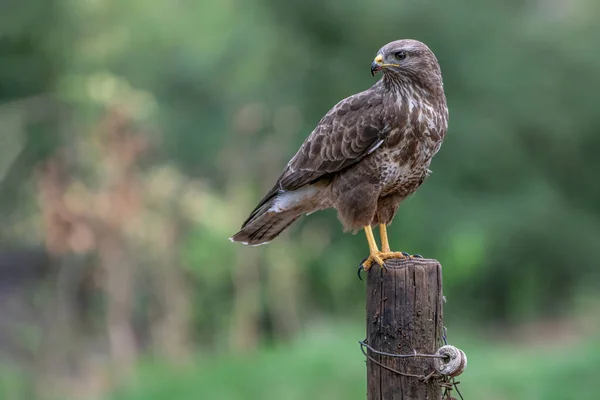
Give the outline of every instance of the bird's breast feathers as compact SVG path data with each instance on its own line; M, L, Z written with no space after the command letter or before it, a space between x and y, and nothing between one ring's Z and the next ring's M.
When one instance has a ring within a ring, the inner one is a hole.
M394 191L399 187L405 187L414 183L418 186L427 174L428 168L433 157L439 149L445 133L447 118L443 110L438 110L435 106L412 94L408 96L399 96L396 102L397 118L391 118L394 122L384 143L373 155L374 165L381 180L385 192L389 193Z

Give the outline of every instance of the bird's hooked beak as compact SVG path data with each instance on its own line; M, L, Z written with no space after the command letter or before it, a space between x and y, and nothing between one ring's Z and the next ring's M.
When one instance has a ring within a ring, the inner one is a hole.
M380 54L378 54L375 58L371 65L371 72L372 76L373 76L383 68L383 56Z

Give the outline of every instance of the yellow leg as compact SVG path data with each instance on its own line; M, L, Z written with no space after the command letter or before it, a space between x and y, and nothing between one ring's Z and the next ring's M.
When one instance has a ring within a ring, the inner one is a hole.
M382 252L391 252L389 244L387 232L387 228L386 224L380 224L379 226L381 242L382 242Z
M374 236L371 226L365 226L364 229L367 239L369 247L370 253L371 254L373 254L379 252Z
M363 262L362 267L365 271L369 271L374 261L378 264L383 267L384 266L384 262L379 255L381 253L378 249L371 226L365 226L364 229L369 247L370 254L368 258Z
M379 251L372 230L371 226L365 226L364 228L368 243L370 252L369 256L362 264L362 270L368 271L374 262L385 268L384 260L394 258L407 258L402 252L391 252L387 235L386 224L380 224L380 235L382 242L382 251Z

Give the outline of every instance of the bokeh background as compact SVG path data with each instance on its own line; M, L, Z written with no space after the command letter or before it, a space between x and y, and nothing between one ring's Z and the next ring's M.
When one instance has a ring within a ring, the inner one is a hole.
M363 235L343 234L332 210L305 218L270 245L252 249L227 241L324 113L340 99L374 84L368 68L380 45L407 36L424 41L436 52L442 67L451 116L447 138L431 167L433 174L415 195L404 203L389 231L394 248L438 259L444 266L445 318L449 341L469 354L469 366L459 384L466 399L598 399L597 367L600 362L600 51L600 2L593 0L474 1L242 0L30 0L21 2L4 0L0 4L0 335L0 399L158 400L167 399L365 399L365 363L356 341L364 338L364 283L357 280L355 268L368 251Z

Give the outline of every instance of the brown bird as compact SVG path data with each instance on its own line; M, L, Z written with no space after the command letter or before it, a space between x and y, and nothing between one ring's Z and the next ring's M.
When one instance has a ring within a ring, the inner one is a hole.
M408 39L390 42L381 48L371 65L371 74L383 71L383 77L370 88L340 101L324 116L290 161L273 187L251 213L238 232L230 240L250 245L267 244L302 215L329 208L335 208L345 231L365 230L371 255L362 262L362 269L368 270L374 261L383 267L386 259L407 257L406 253L391 251L385 227L391 223L401 202L421 185L430 172L428 168L433 157L439 150L447 130L448 112L440 68L435 55L424 43ZM382 249L378 249L372 230L373 225L379 225Z

